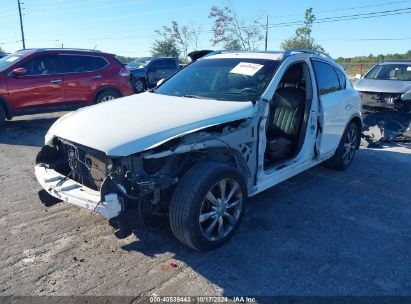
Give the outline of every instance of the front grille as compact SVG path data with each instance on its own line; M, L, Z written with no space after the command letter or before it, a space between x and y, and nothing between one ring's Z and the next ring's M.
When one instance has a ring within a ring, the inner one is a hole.
M363 102L376 102L389 104L393 104L399 101L401 96L401 93L391 93L371 92L361 92L361 95Z
M106 176L108 160L105 154L67 141L59 140L59 147L67 159L68 165L71 171L70 178L75 180L85 186L95 190L99 190Z

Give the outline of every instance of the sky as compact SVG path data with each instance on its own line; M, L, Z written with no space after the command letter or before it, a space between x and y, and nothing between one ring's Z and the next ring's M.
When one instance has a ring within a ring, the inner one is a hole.
M173 0L23 0L23 19L27 48L48 47L89 48L131 57L148 56L156 36L155 30L176 20L180 25L188 25L200 28L199 49L220 49L210 42L211 37L212 20L207 18L212 4L221 7L227 4L226 0L199 1ZM267 13L269 17L269 33L268 46L269 50L279 50L282 41L292 36L298 26L288 23L303 20L305 10L311 6L318 20L339 16L350 16L378 12L385 15L401 13L397 15L333 22L314 23L312 36L334 57L349 57L385 53L403 53L411 49L411 0L348 0L342 1L320 0L298 0L293 1L275 0L230 0L239 17L250 23L256 19L264 25ZM22 48L20 27L18 15L17 0L0 0L0 47L11 53ZM259 46L262 50L264 46L263 40ZM352 19L351 16L342 19Z

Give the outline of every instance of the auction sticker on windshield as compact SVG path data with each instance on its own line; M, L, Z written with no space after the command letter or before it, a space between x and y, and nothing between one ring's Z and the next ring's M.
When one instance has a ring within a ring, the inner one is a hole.
M241 62L231 70L230 73L240 74L250 76L254 76L263 66L263 65L252 63Z
M411 71L411 66L408 66L407 69L407 71Z

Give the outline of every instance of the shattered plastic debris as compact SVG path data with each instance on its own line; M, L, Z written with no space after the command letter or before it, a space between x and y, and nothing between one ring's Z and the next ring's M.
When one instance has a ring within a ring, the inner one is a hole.
M395 141L411 141L411 113L407 112L393 111L382 111L374 113L368 115L363 121L362 145L367 146L370 144L374 144L382 142Z

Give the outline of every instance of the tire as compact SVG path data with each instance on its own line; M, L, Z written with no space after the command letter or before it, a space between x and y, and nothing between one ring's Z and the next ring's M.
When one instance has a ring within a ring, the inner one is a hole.
M342 137L339 145L333 157L326 161L324 164L327 167L336 170L344 170L349 167L353 160L357 149L360 138L360 133L357 125L355 122L351 121L348 125Z
M108 89L98 94L98 95L95 102L96 104L99 103L106 102L121 97L121 95L116 91L112 89Z
M6 116L5 110L4 110L3 106L0 105L0 128L3 128L5 124Z
M147 87L145 80L142 78L133 78L132 81L132 86L135 93L141 93L145 91L146 91Z
M198 251L208 251L216 248L227 242L235 232L240 224L245 211L247 198L247 188L244 179L239 171L235 168L221 164L207 161L193 166L181 179L174 192L171 200L169 214L170 226L176 238L186 245ZM221 190L225 180L225 198L229 198L224 202L221 198L222 197ZM211 202L214 197L214 204Z

